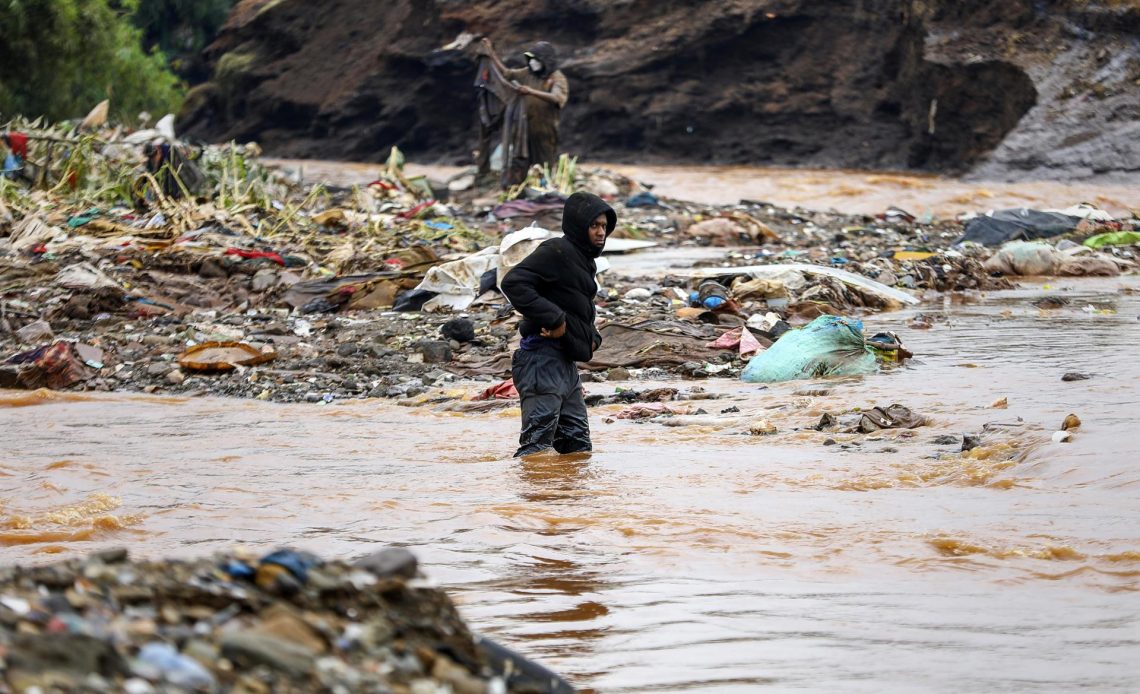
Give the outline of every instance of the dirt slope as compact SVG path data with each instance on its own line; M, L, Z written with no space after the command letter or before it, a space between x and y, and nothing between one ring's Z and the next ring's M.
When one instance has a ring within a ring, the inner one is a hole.
M587 158L627 161L924 169L1008 178L1023 176L1136 178L1140 173L1137 131L1140 106L1140 1L1026 0L730 0L695 2L679 0L388 0L384 2L244 0L208 53L215 77L192 92L180 121L190 134L209 140L258 140L272 155L373 160L383 158L393 143L420 160L466 162L473 142L472 59L462 52L438 50L463 31L491 35L504 56L541 37L557 45L571 84L571 101L563 115L564 149Z

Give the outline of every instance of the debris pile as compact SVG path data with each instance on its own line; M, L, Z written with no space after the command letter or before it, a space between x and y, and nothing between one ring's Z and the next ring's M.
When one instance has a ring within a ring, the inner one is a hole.
M162 691L339 692L413 691L488 692L571 692L570 686L551 672L495 643L472 634L445 593L422 578L415 555L404 549L387 549L350 563L323 560L309 553L284 549L259 557L240 549L210 558L187 561L129 561L126 550L110 550L52 565L28 567L10 566L0 569L0 639L5 655L0 669L5 683L15 691L150 692Z
M585 368L595 377L738 376L748 360L774 345L787 330L827 315L851 318L916 304L934 294L979 292L1012 287L1012 277L1030 274L1115 274L1135 267L1140 218L1113 220L1094 208L1000 213L959 220L920 218L895 207L875 216L781 208L755 200L719 207L663 198L630 178L563 159L555 171L534 169L523 184L505 194L476 187L470 171L443 182L408 175L395 148L367 186L314 185L259 164L257 145L191 146L177 141L166 118L153 128L131 131L90 117L82 128L15 122L9 124L4 174L0 178L0 387L38 387L221 395L319 403L357 397L412 397L460 378L497 382L508 375L518 320L497 288L505 273L543 240L557 235L565 193L582 188L601 194L618 210L619 226L607 244L607 252L631 252L650 247L725 247L723 259L648 277L615 275L599 260L601 350ZM1058 237L994 249L969 240L994 241L979 228L1017 229L1018 238ZM444 327L456 317L468 322L463 332Z

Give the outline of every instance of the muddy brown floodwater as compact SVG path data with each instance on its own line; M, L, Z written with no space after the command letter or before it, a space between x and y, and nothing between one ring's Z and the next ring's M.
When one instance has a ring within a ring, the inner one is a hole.
M603 692L804 690L825 691L1135 691L1140 673L1140 444L1134 430L1140 398L1136 357L1140 282L1133 278L1089 281L1063 280L990 295L979 303L952 302L916 309L942 318L930 331L905 329L914 310L868 317L868 329L895 328L918 356L910 367L863 378L757 386L727 380L702 383L725 399L699 402L718 421L689 427L607 420L616 406L591 411L597 449L590 457L512 460L518 410L460 415L372 400L330 405L277 405L250 401L0 392L0 424L4 434L0 543L3 562L38 562L122 544L148 557L201 555L238 542L267 549L284 543L347 559L392 543L415 548L428 575L453 592L472 626L562 671L581 687ZM867 437L810 430L822 413L896 402L933 417L928 427ZM965 456L932 441L938 435L980 431L989 423L984 446ZM1085 422L1070 444L1052 443L1049 437L1071 411ZM780 430L767 438L738 433L743 421L764 417ZM1071 299L1065 308L1045 313L1029 303L1044 292ZM1061 382L1067 371L1087 371L1090 380ZM613 384L587 384L588 392L613 392ZM1005 396L1008 409L988 407Z
M910 173L749 167L745 166L651 166L581 162L579 168L605 167L652 186L655 192L668 197L714 205L736 204L741 200L763 201L781 206L823 210L832 209L854 214L880 214L891 206L898 206L916 215L950 218L965 212L983 213L992 209L1030 207L1047 209L1064 208L1082 202L1092 203L1114 215L1123 216L1140 207L1140 181L1130 184L1041 181L1009 183L990 181L968 181L940 176ZM275 159L267 162L301 175L307 181L329 181L342 185L363 185L375 179L379 164ZM409 173L444 180L463 171L462 167L409 165Z

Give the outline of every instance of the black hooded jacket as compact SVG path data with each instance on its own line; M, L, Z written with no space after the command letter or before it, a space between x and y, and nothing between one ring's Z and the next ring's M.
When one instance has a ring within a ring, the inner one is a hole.
M565 321L567 329L559 344L568 359L579 362L589 362L602 339L594 325L596 314L594 298L597 291L595 258L601 255L602 249L591 244L588 235L589 224L603 212L607 218L607 238L616 225L616 212L599 197L588 193L579 192L572 195L565 204L562 225L564 236L544 242L505 276L501 285L502 291L523 317L518 330L525 337L540 334L542 329L555 329Z

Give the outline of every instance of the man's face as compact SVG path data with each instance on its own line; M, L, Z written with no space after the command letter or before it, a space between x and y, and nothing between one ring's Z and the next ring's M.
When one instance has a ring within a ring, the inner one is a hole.
M606 239L607 215L603 213L593 220L590 225L588 231L588 236L590 243L599 248L604 246Z

